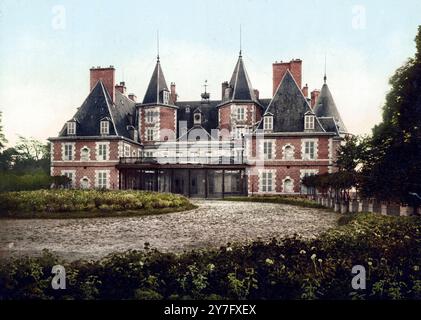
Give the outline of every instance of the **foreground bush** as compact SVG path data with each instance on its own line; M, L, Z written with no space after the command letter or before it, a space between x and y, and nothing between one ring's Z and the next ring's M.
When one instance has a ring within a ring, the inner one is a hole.
M231 245L215 250L189 252L180 255L161 253L147 247L141 252L130 251L110 255L96 262L79 261L67 264L48 253L39 258L19 259L0 265L0 299L229 299L421 299L421 243L420 218L389 217L371 214L361 214L343 226L333 229L316 240L304 241L293 237L280 241L274 240L269 243L257 242L243 246ZM51 266L62 263L66 267L67 290L51 290ZM351 286L353 265L364 265L367 271L367 290L354 291Z
M227 197L223 200L230 201L243 201L252 202L271 203L275 203L291 205L295 205L304 207L315 208L321 208L325 209L327 208L319 204L314 201L306 199L305 197L293 196L284 196L280 195L266 196L262 196L253 196L245 197L247 196L233 197Z
M8 191L27 190L33 190L49 188L52 182L52 178L47 174L43 172L35 172L30 174L26 174L20 175L0 172L0 192Z
M147 192L133 191L111 191L89 190L45 190L14 192L0 193L0 215L7 216L18 216L27 213L86 212L99 211L107 212L133 210L147 210L171 208L181 208L190 206L189 200L185 197L173 194Z

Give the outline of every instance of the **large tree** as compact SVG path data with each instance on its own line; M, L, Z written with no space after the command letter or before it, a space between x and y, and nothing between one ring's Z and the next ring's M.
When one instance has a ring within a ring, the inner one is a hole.
M369 146L369 151L366 155L362 172L364 179L362 186L363 195L370 196L383 200L401 201L410 204L416 202L416 198L412 194L416 193L421 195L421 25L415 40L417 51L414 57L409 59L404 65L397 70L390 80L391 89L386 97L386 102L383 108L383 119L381 123L374 127L372 136Z

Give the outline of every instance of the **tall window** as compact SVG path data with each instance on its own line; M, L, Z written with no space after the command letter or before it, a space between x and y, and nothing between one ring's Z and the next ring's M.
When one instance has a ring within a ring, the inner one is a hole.
M66 186L66 188L72 188L74 186L75 174L74 172L66 171L67 172L63 172L62 174L71 180Z
M273 145L272 141L265 141L263 147L264 154L264 158L265 160L269 160L272 159L272 149Z
M100 134L103 135L108 135L109 133L109 121L105 120L100 122Z
M305 141L305 143L304 154L306 159L315 159L315 142L313 141Z
M234 138L237 139L241 139L242 137L246 132L246 128L242 127L236 127L234 131Z
M64 159L62 160L72 161L74 157L73 152L73 144L64 144Z
M304 119L305 119L305 124L304 126L305 130L313 130L315 125L315 116L313 115L306 115Z
M273 173L271 172L262 172L262 185L261 190L264 192L272 192L273 190Z
M76 133L76 122L72 121L68 121L70 122L67 122L67 134L70 135L75 135Z
M126 144L124 146L124 156L126 157L130 157L130 145Z
M152 110L147 110L145 111L146 121L148 123L154 123L154 111Z
M147 135L146 140L149 141L153 141L154 139L154 129L152 128L148 128L147 131Z
M169 100L170 94L168 91L163 91L163 103L165 104L169 104Z
M87 147L83 147L81 150L81 161L89 161L89 149Z
M264 130L273 130L273 116L265 116L264 119Z
M97 171L97 187L101 189L107 188L108 183L107 178L107 172L105 171Z
M237 107L237 120L244 120L245 118L245 112L244 107Z
M107 144L101 143L99 144L98 145L98 160L107 160Z

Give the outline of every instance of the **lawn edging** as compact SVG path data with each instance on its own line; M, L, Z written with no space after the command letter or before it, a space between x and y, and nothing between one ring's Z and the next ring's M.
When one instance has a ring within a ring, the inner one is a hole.
M269 203L282 204L291 205L309 208L323 209L330 210L330 209L316 202L303 197L286 196L278 195L271 196L247 196L229 197L225 197L222 201L229 201L250 202Z

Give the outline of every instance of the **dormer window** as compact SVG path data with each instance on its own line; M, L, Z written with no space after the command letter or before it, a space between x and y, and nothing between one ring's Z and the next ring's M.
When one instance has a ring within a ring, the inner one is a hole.
M109 121L107 120L102 120L100 123L100 134L103 135L108 135L109 133Z
M169 104L170 92L168 91L163 91L163 104L167 105Z
M265 115L267 116L264 116L263 125L263 129L268 131L272 131L273 129L273 116L269 115Z
M196 125L200 125L201 123L201 114L199 113L195 113L194 116L194 124Z
M307 130L314 130L315 126L315 116L312 114L308 114L310 115L305 115L304 120L304 129Z
M70 121L68 122L67 123L67 135L75 135L76 133L76 122L74 121Z

